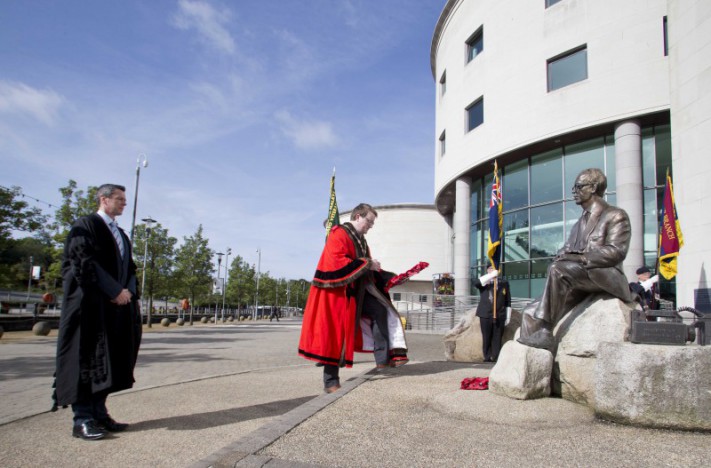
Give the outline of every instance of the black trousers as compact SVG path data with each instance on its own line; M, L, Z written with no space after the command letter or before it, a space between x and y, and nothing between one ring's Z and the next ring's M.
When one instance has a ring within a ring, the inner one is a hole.
M485 361L497 361L502 344L503 335L505 330L506 312L503 311L498 313L495 321L493 318L485 318L479 317L482 337L482 348Z
M108 411L106 406L106 402L108 395L108 391L91 394L85 394L74 403L71 405L74 415L73 419L76 426L92 420L101 420L109 417Z
M389 352L388 322L387 309L374 297L366 292L364 298L364 302L362 310L362 315L371 319L372 323L372 334L374 341L374 356L376 364L387 365L390 359Z

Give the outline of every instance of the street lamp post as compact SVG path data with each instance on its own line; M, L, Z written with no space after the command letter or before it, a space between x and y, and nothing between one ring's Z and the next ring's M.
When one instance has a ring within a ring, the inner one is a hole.
M275 283L275 303L273 307L272 306L273 313L277 314L279 313L278 300L279 279L277 279ZM271 320L271 314L270 316L270 322Z
M228 274L229 258L232 249L228 247L226 250L225 267L225 274L223 280L223 291L222 312L222 320L224 321L225 316L224 315L225 309L226 287Z
M30 259L30 262L28 284L27 294L26 303L28 303L30 295L32 282L33 263L33 256L30 256L29 261ZM27 307L27 304L24 306Z
M134 194L134 201L132 221L131 232L131 245L133 248L136 218L137 208L138 193L140 173L141 166L146 167L148 166L148 162L147 158L144 154L140 154L137 160L136 177L135 189Z
M218 261L217 278L216 285L221 285L220 280L221 280L220 276L221 272L221 264L222 258L224 254L220 252L216 253L218 257ZM215 324L219 323L218 322L218 314L219 302L216 302L215 317Z
M146 269L146 265L148 249L148 245L152 226L157 221L149 217L142 219L142 220L146 225L146 237L144 241L144 252L143 267L142 278L141 295L142 299L143 309L146 310L145 305L145 291ZM151 328L152 327L151 318L151 312L150 307L146 314L148 327ZM132 240L133 238L133 231L132 233Z
M290 284L288 280L287 279L286 292L286 298L287 304L286 306L287 312L288 315L290 311Z
M258 305L259 285L260 272L261 258L261 249L258 248L256 252L258 253L258 263L256 281L255 304L255 308L253 316L253 319L256 320L257 316Z

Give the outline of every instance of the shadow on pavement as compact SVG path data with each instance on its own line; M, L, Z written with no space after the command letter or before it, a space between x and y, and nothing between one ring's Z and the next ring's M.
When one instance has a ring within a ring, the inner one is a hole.
M280 416L305 403L312 400L314 396L277 401L245 407L238 407L216 411L142 421L130 425L129 431L134 432L147 431L162 428L179 431L184 430L192 431L237 423L260 418Z
M460 369L470 369L473 371L476 369L490 369L494 365L490 363L481 363L477 364L460 362L442 361L428 361L430 362L415 363L407 364L398 368L389 368L379 371L373 369L370 373L389 378L411 376L415 376L430 375Z
M48 357L43 357L33 356L31 357L19 357L3 360L2 364L5 369L14 369L14 372L3 370L0 374L0 381L32 378L37 377L50 377L54 374L55 366L55 360L54 356Z

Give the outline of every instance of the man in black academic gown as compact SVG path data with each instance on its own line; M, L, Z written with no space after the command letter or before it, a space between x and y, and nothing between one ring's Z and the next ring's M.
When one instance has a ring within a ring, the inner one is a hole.
M71 405L74 413L73 436L87 440L101 439L109 432L117 432L127 429L128 425L114 421L106 410L107 394L131 388L134 382L133 373L141 338L141 324L136 277L136 267L131 256L131 243L126 235L115 223L115 218L121 215L126 205L125 187L106 183L97 190L98 212L76 220L66 240L62 270L64 293L57 346L55 392L55 407Z

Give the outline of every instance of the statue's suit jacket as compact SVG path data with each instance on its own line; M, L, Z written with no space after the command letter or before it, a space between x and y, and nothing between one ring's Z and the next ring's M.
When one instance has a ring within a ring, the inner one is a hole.
M631 301L628 283L622 269L622 264L627 254L631 235L631 229L628 215L624 210L611 206L602 199L598 199L591 205L589 219L582 233L584 241L584 248L582 252L586 260L585 267L592 282L599 286L600 290L608 292L622 300L627 302ZM558 254L576 251L576 240L580 231L581 219L573 227L567 242Z

